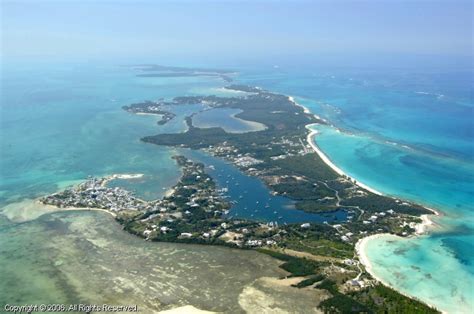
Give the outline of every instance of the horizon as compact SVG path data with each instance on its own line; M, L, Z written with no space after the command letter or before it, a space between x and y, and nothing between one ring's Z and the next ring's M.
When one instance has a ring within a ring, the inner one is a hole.
M29 61L61 61L110 60L139 62L144 60L160 64L179 64L184 62L227 64L267 63L272 64L286 63L355 66L389 65L398 66L452 66L467 67L472 66L472 3L468 1L406 2L345 1L330 2L320 1L314 3L306 1L289 2L275 1L227 1L223 2L205 1L198 4L188 1L153 3L149 1L132 2L128 1L108 1L100 3L69 1L65 2L51 1L39 3L28 1L2 1L2 62Z

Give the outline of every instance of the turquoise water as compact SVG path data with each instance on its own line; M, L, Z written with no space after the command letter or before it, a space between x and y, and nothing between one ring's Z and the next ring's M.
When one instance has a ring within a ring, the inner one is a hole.
M193 117L193 125L200 128L221 127L227 132L232 133L242 133L252 131L257 131L264 130L266 126L258 122L243 120L234 116L242 111L238 109L228 108L218 108L216 109L204 111L198 114Z
M84 180L88 175L101 176L116 174L144 174L138 179L112 181L111 186L122 186L135 192L140 198L151 199L159 197L179 179L180 171L171 156L180 152L174 149L142 143L140 137L162 133L182 132L186 130L185 116L203 109L201 105L172 106L168 108L178 115L164 126L157 125L158 117L151 115L132 115L120 108L131 103L185 95L206 95L210 93L224 96L242 94L222 89L226 83L219 79L206 77L190 78L140 78L128 67L91 64L9 65L2 67L0 105L0 212L6 215L0 215L0 303L86 303L139 304L144 313L189 304L208 310L240 312L249 311L262 302L283 310L312 308L318 295L285 288L274 289L270 279L283 275L277 261L255 252L242 252L219 248L145 242L122 231L112 218L103 213L80 211L54 213L35 202L36 198ZM231 174L233 186L229 188L230 199L236 203L230 215L269 221L291 222L345 219L345 212L341 211L325 216L295 212L289 200L283 197L272 197L266 187L256 178L249 178L225 162L194 152L196 160L206 160L216 166L214 176L222 188L226 185L217 172ZM259 199L263 213L254 216L248 210ZM240 199L236 183L249 188L246 200ZM265 208L264 199L270 206Z
M442 226L431 235L409 240L390 237L383 237L372 240L367 246L366 252L372 264L373 272L379 277L402 290L451 313L469 313L473 306L473 287L474 265L473 247L474 239L473 231L474 219L472 212L472 196L474 185L472 178L473 165L444 158L437 158L422 152L404 149L388 144L376 142L365 136L351 135L340 133L329 127L321 127L316 142L333 160L339 166L357 179L386 193L412 199L441 210L446 216L433 219Z
M139 303L146 312L190 303L205 309L242 311L237 301L241 290L263 275L279 276L277 264L268 272L269 260L259 255L248 255L220 249L157 244L152 248L142 241L121 231L119 225L103 213L66 213L38 216L45 211L33 199L85 179L89 175L100 176L118 173L143 173L143 178L132 180L118 180L114 183L133 190L142 198L157 198L178 180L180 171L171 156L176 153L173 149L139 142L141 137L162 132L180 132L186 129L181 117L199 109L196 105L174 109L179 115L163 127L156 124L158 117L133 115L122 110L121 106L149 99L167 98L222 87L225 82L210 78L137 78L134 71L126 67L91 64L43 65L2 65L0 109L0 211L9 210L5 213L15 221L10 221L0 214L0 303L101 303L105 301L130 304ZM227 290L224 283L217 287L210 283L231 278L234 270L238 277ZM207 279L211 290L201 289ZM218 276L210 267L223 269ZM250 258L260 265L252 269ZM193 267L200 269L185 275ZM243 256L239 262L233 255ZM218 303L214 298L217 294L220 298Z
M369 243L367 252L376 275L402 291L453 313L472 309L473 291L473 178L472 73L464 71L422 72L360 70L328 71L304 69L285 69L281 66L278 71L264 69L242 74L238 80L297 97L297 100L328 120L344 132L337 132L335 128L321 128L317 143L338 166L355 178L385 193L415 200L441 210L445 215L435 221L442 226L430 235L408 240L382 237ZM3 65L1 78L0 135L0 207L12 204L14 209L36 210L31 200L83 179L88 175L100 176L115 173L144 173L144 178L127 181L121 180L114 183L132 189L143 198L156 198L175 183L180 173L170 156L176 153L173 149L140 143L139 137L160 133L182 132L186 127L181 118L202 108L195 106L170 108L179 115L163 127L156 125L157 117L130 115L119 108L134 102L185 95L202 94L230 95L234 93L221 88L226 84L219 79L202 77L182 78L139 78L127 67L90 64L36 65ZM281 216L283 222L332 220L331 216L312 216L291 210L291 202L283 198L271 198L263 185L255 179L242 177L235 168L217 165L213 174L221 187L228 185L232 199L237 202L231 214L273 221ZM10 255L18 248L28 248L28 236L9 241L9 237L1 235ZM245 194L243 181L263 193L248 198L248 203L240 201L240 195ZM3 232L18 234L15 223L2 222ZM26 282L29 272L18 272L17 283ZM335 218L344 219L344 212L337 212ZM229 173L240 185L226 178ZM255 213L257 199L262 208ZM3 264L13 268L9 261L3 260ZM15 257L19 262L26 253ZM266 201L272 210L265 210ZM28 235L37 233L33 227Z
M70 65L66 66L46 66L34 69L9 66L4 67L2 75L1 116L1 198L1 204L9 203L26 198L33 198L55 191L65 183L86 178L89 175L99 176L117 173L145 173L146 181L137 185L136 192L142 196L152 198L162 194L162 187L168 187L175 183L180 173L174 162L170 157L173 151L144 144L139 141L140 137L157 132L156 117L150 116L134 116L122 110L120 106L146 99L177 96L191 86L202 85L216 85L213 81L203 82L183 82L153 79L148 81L135 77L133 71L123 67L79 66ZM181 121L175 120L162 131L181 129L185 127Z
M320 134L316 138L316 143L336 165L358 180L384 193L416 201L442 211L445 216L433 219L440 226L429 235L409 240L390 237L381 237L369 242L367 252L375 274L401 291L410 294L451 313L470 312L474 309L474 215L474 143L472 70L396 70L392 69L298 70L281 68L277 71L273 70L263 74L250 71L245 78L247 82L295 96L297 101L329 121L334 127L319 127Z

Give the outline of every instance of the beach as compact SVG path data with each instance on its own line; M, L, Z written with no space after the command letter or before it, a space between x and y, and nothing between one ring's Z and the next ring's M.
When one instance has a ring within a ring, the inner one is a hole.
M315 143L316 142L312 139L318 134L318 131L311 129L312 124L306 126L306 128L311 131L310 132L307 136L307 142L323 161L332 169L337 173L342 176L346 176L350 178L351 177L347 174L341 169L334 164L319 148ZM382 193L370 187L365 184L358 181L356 181L355 184L364 189L378 195L383 195Z
M372 268L372 265L366 253L367 248L367 244L371 241L385 237L393 237L399 239L401 238L397 236L387 233L380 233L382 234L377 234L362 238L356 244L355 249L360 262L364 267L367 272L376 280L386 286L391 288L395 290L399 293L407 297L415 299L425 303L434 308L435 308L443 313L448 313L435 307L433 304L430 304L425 301L419 299L412 295L406 293L398 289L392 285L375 274ZM426 214L422 216L427 216Z
M400 237L386 233L381 233L362 238L358 241L355 248L359 260L369 274L376 280L384 285L396 290L400 293L410 298L417 298L401 291L378 276L373 272L371 263L366 253L367 242L384 237L391 236L401 239ZM307 137L307 142L312 148L327 165L337 173L342 176L350 177L332 162L318 147L313 139L318 133L318 131L311 129L311 125L306 126L310 131ZM419 236L424 234L431 228L435 226L434 222L428 217L431 215L421 215L420 218L423 221L415 226L415 235ZM359 187L378 195L383 195L382 193L360 182L356 181L356 183ZM431 208L425 207L438 217L439 212ZM434 307L433 303L428 305Z
M342 176L351 177L341 169L334 164L318 147L313 139L319 132L310 127L315 124L310 124L305 127L311 132L307 136L307 142L323 161L332 169L337 173ZM356 185L366 190L378 195L383 195L382 193L370 187L363 183L356 181ZM311 114L311 111L306 107L296 102L292 96L287 97L292 103L296 106L303 108L304 113ZM326 121L317 115L312 115L319 120Z
M368 236L361 239L356 243L355 250L360 262L365 268L368 273L376 280L386 286L396 290L400 293L410 298L418 299L412 295L410 295L401 291L378 276L374 272L370 261L366 253L367 245L368 242L385 237L395 237L398 239L404 239L395 235L387 233L381 233ZM317 145L314 140L314 138L318 133L318 131L311 128L314 124L310 124L305 127L310 131L307 136L307 142L323 161L333 170L338 174L342 176L351 177L345 173L342 169L336 166ZM426 234L429 229L434 227L435 223L428 217L431 215L421 215L419 219L423 220L415 226L415 235L418 236ZM379 190L374 189L363 183L356 181L356 184L360 187L368 191L378 195L383 195ZM303 108L304 112L308 114L312 114L310 110L304 106L299 104L291 97L288 99L295 105ZM433 215L440 216L439 212L431 208L425 207L433 213ZM315 115L316 118L321 119L317 116ZM435 305L428 304L433 307Z
M415 229L416 231L414 232L418 235L421 235L427 232L427 231L430 227L434 227L434 223L429 217L429 215L421 215L420 217L422 220L422 222L416 225ZM436 212L435 210L435 215L440 215Z

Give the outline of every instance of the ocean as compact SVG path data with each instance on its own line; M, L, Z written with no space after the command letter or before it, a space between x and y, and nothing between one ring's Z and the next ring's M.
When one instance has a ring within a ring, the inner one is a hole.
M329 69L294 69L281 66L263 73L250 70L244 80L249 83L289 95L295 96L295 100L329 122L330 126L319 126L315 142L338 167L355 179L387 195L412 200L441 212L442 216L433 218L437 226L427 235L410 239L404 239L391 236L379 237L369 242L366 249L374 274L397 289L450 313L471 313L474 308L474 152L474 125L473 74L472 69Z
M293 203L284 197L271 195L266 186L257 179L248 177L226 162L201 153L142 143L140 137L162 133L182 132L186 130L185 116L203 109L199 104L170 108L178 116L165 125L157 125L158 117L147 115L134 115L122 110L122 106L137 102L187 95L235 95L221 87L228 84L219 78L205 77L175 78L137 78L138 71L128 66L95 64L7 64L2 69L1 81L0 132L0 240L0 304L60 303L89 304L108 302L112 304L137 304L146 313L190 304L204 310L241 312L253 309L262 299L276 308L288 310L298 308L303 311L317 304L317 295L300 292L289 287L274 286L269 283L284 275L278 261L262 254L216 247L146 242L121 230L120 226L107 213L84 211L55 212L38 203L36 199L82 181L91 175L97 177L115 174L145 174L137 179L112 181L111 185L130 189L141 198L152 199L160 197L179 180L181 172L171 156L184 153L195 160L204 162L220 187L229 187L230 200L236 203L229 215L263 221L294 222L345 220L346 211L324 214L294 213ZM206 123L232 121L232 112L223 112L227 117L204 116ZM243 132L250 126L235 119L233 127Z
M133 295L129 300L143 298L143 289L133 286L127 276L105 276L110 272L120 271L103 269L104 264L114 260L114 251L104 249L104 243L113 247L126 247L122 267L135 263L134 255L149 258L143 242L121 232L105 214L85 212L51 213L38 217L42 212L34 199L85 179L88 175L101 176L117 173L143 173L144 177L137 180L121 180L113 183L133 190L138 195L147 199L159 197L179 179L180 171L170 156L181 151L140 142L141 137L162 132L182 132L186 127L181 118L200 109L198 105L174 109L177 117L164 126L157 126L157 117L131 115L120 108L139 101L186 95L229 95L222 87L227 83L212 77L164 78L136 77L134 69L122 65L90 64L8 64L2 68L0 118L0 207L7 218L0 221L2 247L1 270L0 295L11 297L14 290L19 302L41 301L48 295L52 300L95 301L79 278L69 275L77 255L85 266L81 276L89 269L115 288L126 282ZM463 70L341 69L296 68L281 65L277 67L244 67L236 80L293 96L314 113L328 120L332 126L320 127L316 142L335 164L356 179L386 194L419 202L442 212L443 216L434 219L438 226L428 235L411 239L381 237L369 242L366 252L376 275L399 290L452 313L466 312L473 307L473 209L474 165L472 72ZM247 177L226 163L195 152L187 152L215 169L208 169L221 187L227 187L236 204L230 214L259 220L288 222L345 220L344 211L327 216L293 212L289 199L271 196L263 184L256 179ZM200 302L189 293L173 299L165 295L154 295L162 303L160 308L191 303L201 308L223 310L213 307L213 289L197 294L204 300ZM256 254L239 260L242 266L249 257L256 262L253 269L237 287L246 290L251 282L263 276L278 276L279 271L275 263L267 270L259 266L271 263L266 257ZM214 261L224 275L232 276L233 262L238 254L221 252L217 260L212 257L215 248L205 248L200 258ZM227 121L231 131L242 132L250 127L231 117L231 111L223 121L212 114L203 114L200 121L204 126ZM175 252L188 268L194 258L186 246L153 244L159 252ZM229 289L224 303L230 308L237 308L238 296ZM256 207L257 202L277 207L277 213ZM211 276L201 267L195 283ZM310 304L311 298L302 295L300 304ZM35 285L25 285L30 277L35 278ZM160 269L167 269L169 261L165 259ZM252 197L239 198L251 190ZM199 287L191 285L189 291L199 291ZM140 253L132 248L140 242Z

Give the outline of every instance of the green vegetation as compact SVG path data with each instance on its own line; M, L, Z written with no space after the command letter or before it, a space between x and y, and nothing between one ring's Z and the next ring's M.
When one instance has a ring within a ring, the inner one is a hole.
M290 276L307 276L312 275L322 266L328 263L319 262L311 260L304 258L300 258L288 255L270 250L266 249L258 249L259 252L266 254L280 260L285 262L279 267L292 274Z
M314 181L329 180L334 180L338 178L337 174L323 162L317 154L308 154L300 156L292 156L281 160L273 161L271 164L279 168L278 172L300 176L303 176ZM334 193L328 193L331 194L334 196Z
M374 288L358 293L355 297L364 302L368 307L373 308L376 313L388 313L392 314L403 313L421 313L425 314L432 313L439 313L438 311L416 300L411 299L404 296L394 290L379 284L374 287Z
M193 114L185 118L189 129L185 133L148 136L143 141L157 144L201 149L232 162L243 171L259 177L274 193L283 195L294 200L297 209L314 212L333 211L343 208L350 214L350 220L334 225L310 223L282 225L268 224L242 220L229 220L225 215L231 205L223 196L212 179L204 170L204 164L191 162L183 156L173 157L183 170L182 179L173 187L174 193L159 200L144 201L137 198L127 190L106 188L107 178L91 179L75 188L43 198L43 202L61 207L90 207L110 210L127 231L150 241L158 241L221 245L243 248L254 248L283 262L280 267L289 273L291 277L305 277L294 287L299 288L314 286L317 290L326 290L331 296L318 305L326 313L432 313L436 311L417 301L408 298L371 280L354 258L354 243L365 235L384 232L406 235L413 233L413 224L419 222L417 215L429 213L427 209L417 205L374 194L359 188L349 178L337 176L305 143L307 123L324 123L294 104L285 96L242 85L232 85L227 88L253 93L244 97L227 98L211 96L176 97L172 102L146 102L123 107L128 111L136 113L152 113L162 115L161 125L173 118L174 114L166 111L161 107L168 105L201 104L209 108L227 107L240 109L239 118L264 123L267 130L239 134L227 133L221 128L197 128L192 125ZM164 69L159 66L150 66L147 71L172 71L173 75L192 74L180 69Z
M292 286L299 288L302 288L310 286L326 278L325 277L325 276L321 274L316 274L318 275L313 275L311 276L307 279L303 280L297 284Z
M332 297L328 299L321 302L319 306L326 313L373 313L366 305L360 303L347 295L343 294L337 290L337 285L332 281L327 279L317 286L320 289L324 289L328 291L332 294Z
M161 119L156 123L160 125L165 124L176 116L175 114L166 110L161 109L162 103L157 103L149 101L146 101L141 103L132 104L129 106L124 106L121 108L131 113L136 113L140 114L141 113L161 115Z
M327 280L317 287L323 288L331 292L332 297L322 302L319 306L327 313L376 313L381 314L385 313L390 314L409 313L424 314L438 313L440 312L416 300L408 298L389 288L379 284L374 287L369 287L360 291L352 292L345 295L336 290L337 289L335 283L329 280Z
M432 212L425 208L421 206L415 204L407 203L404 204L392 198L369 193L369 194L362 198L348 198L341 201L341 205L349 206L361 206L366 210L372 212L380 211L384 211L392 209L396 209L397 212L409 215L413 215L432 214Z
M392 314L405 313L422 313L430 314L439 312L420 302L406 297L399 293L391 289L379 284L372 287L370 286L358 291L350 291L346 293L339 291L338 285L335 281L328 278L322 273L323 268L327 266L329 263L318 262L302 258L292 256L266 249L258 249L258 251L278 259L285 262L279 267L291 273L291 276L307 276L307 278L292 286L298 288L302 288L311 286L316 284L315 288L321 290L327 290L331 295L331 297L321 302L318 306L326 313L388 313Z
M286 248L292 249L297 251L306 252L310 253L314 255L326 256L338 258L351 258L353 255L353 246L343 242L338 242L325 239L318 239L314 237L308 238L296 236L286 237L282 245Z
M362 271L353 259L355 242L362 237L375 233L386 232L408 235L414 232L412 227L419 215L430 213L427 209L417 205L374 194L359 187L349 178L337 174L320 159L306 144L307 130L305 126L310 123L326 123L303 111L287 97L252 87L240 85L232 85L226 88L252 93L241 97L194 96L175 98L170 104L201 104L209 108L235 108L243 111L235 116L241 119L258 122L267 126L266 130L238 134L225 132L222 128L197 128L192 124L193 115L186 117L188 131L176 134L162 134L146 137L141 140L154 144L205 150L209 153L232 162L243 171L259 177L276 194L283 195L294 200L296 209L311 212L329 212L344 209L349 213L350 220L333 226L322 224L287 225L276 227L244 221L232 223L206 209L210 205L204 201L197 202L198 208L189 208L188 201L200 188L193 188L176 193L169 201L182 211L192 212L193 217L159 221L158 227L167 227L170 231L150 234L149 239L156 241L172 241L257 247L258 251L283 261L281 267L293 276L308 277L294 286L299 288L312 286L329 292L331 297L321 302L319 308L328 313L429 313L436 312L423 304L373 282L367 274ZM277 252L273 249L281 249L303 252L315 258L302 258ZM143 234L141 227L131 223L124 226L137 234ZM218 232L212 237L201 236L205 230ZM193 177L183 177L183 182L194 186ZM349 280L358 274L353 285ZM349 260L348 264L341 263L343 258ZM221 227L223 220L230 226Z

